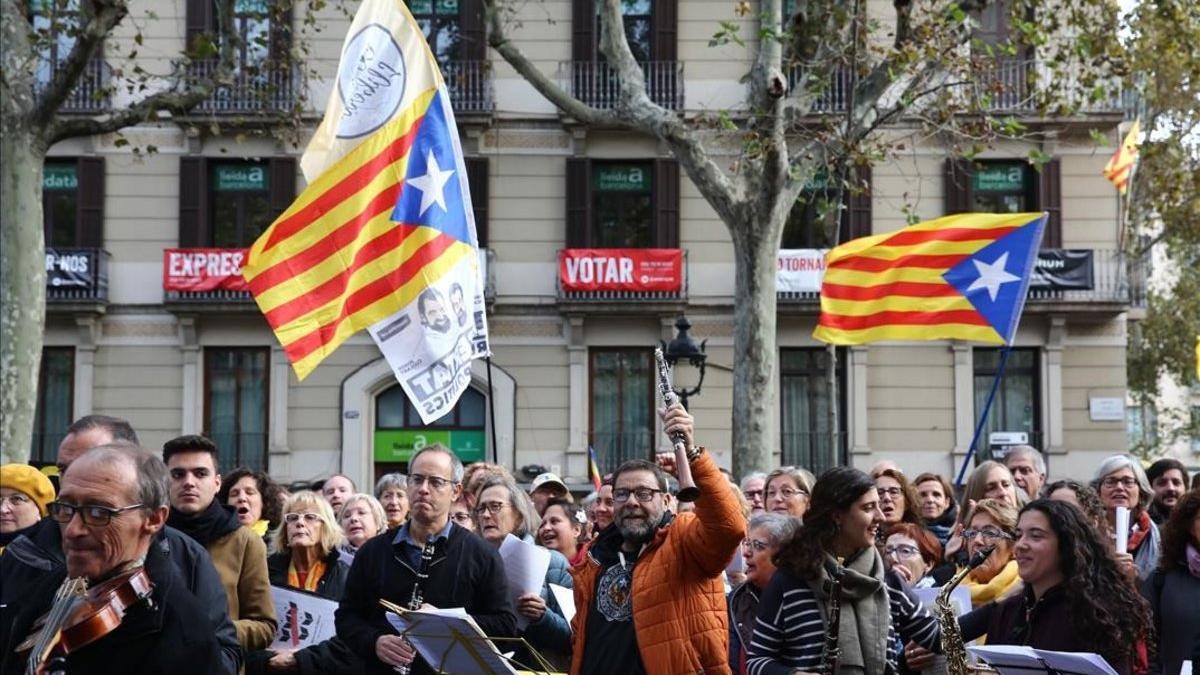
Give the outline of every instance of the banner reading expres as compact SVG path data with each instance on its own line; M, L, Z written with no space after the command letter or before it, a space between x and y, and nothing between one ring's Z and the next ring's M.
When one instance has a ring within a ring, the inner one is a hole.
M217 290L241 291L249 289L242 275L242 265L246 256L247 249L201 248L189 248L187 249L165 249L163 263L163 289L169 291L198 292Z

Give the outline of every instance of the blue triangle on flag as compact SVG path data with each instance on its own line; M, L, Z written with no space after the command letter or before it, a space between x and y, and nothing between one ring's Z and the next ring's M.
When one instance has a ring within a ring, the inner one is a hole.
M1012 343L1026 299L1047 216L1042 215L982 248L944 273L943 278L969 301L980 314L1008 344Z
M451 135L458 132L448 124L443 107L444 89L434 95L419 125L409 156L406 175L391 220L405 224L431 227L465 243L472 243L461 186L466 179L464 168Z

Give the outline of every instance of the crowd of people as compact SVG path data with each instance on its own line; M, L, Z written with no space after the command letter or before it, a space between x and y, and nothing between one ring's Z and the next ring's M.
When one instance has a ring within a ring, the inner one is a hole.
M32 465L0 466L0 673L24 672L32 659L70 673L351 673L438 672L388 620L381 599L403 607L462 608L521 670L597 673L826 673L869 673L945 672L946 636L932 609L929 592L959 577L972 605L956 619L961 639L1101 655L1119 674L1178 674L1184 661L1200 661L1200 479L1174 458L1144 464L1128 454L1108 457L1085 480L1049 475L1044 458L1033 446L1017 446L973 469L960 492L935 472L911 475L893 462L880 462L869 472L836 466L819 476L791 465L735 479L693 440L693 418L678 404L662 412L664 432L684 440L685 454L623 463L580 500L551 472L523 487L505 466L480 462L466 466L443 445L416 451L403 474L386 474L367 492L346 475L333 475L308 489L291 491L261 471L220 465L220 448L202 435L182 435L150 453L126 421L99 415L86 416L69 427L57 455L58 485ZM295 649L278 648L277 634L297 628L277 613L271 587L307 593L335 602L333 637ZM550 561L539 592L513 593L501 549L510 538L547 550ZM97 594L121 586L117 624L82 642L75 627ZM686 461L700 496L690 503L677 499L677 461ZM69 596L78 578L92 588L86 602ZM574 608L556 595L554 586L571 590Z

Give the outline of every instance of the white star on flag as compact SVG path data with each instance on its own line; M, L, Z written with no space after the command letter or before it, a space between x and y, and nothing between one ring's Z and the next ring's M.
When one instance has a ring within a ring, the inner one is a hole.
M1020 277L1008 273L1005 268L1009 252L1004 252L997 260L989 264L976 259L972 261L980 275L967 289L967 294L984 287L987 291L991 300L995 301L1001 285L1010 282L1019 281Z
M427 174L408 179L406 183L422 192L419 215L423 215L435 201L445 212L446 208L444 196L444 186L455 172L454 170L442 170L437 163L434 155L431 150L427 156Z

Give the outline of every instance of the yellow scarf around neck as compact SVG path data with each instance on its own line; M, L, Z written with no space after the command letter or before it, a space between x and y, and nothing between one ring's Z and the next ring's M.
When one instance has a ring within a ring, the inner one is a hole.
M1010 589L1020 582L1016 560L1010 560L993 578L986 582L975 582L969 576L963 579L963 585L969 589L972 601L972 607L976 608L986 603L999 598L1006 594Z
M289 562L288 571L288 584L290 587L315 592L320 581L324 575L326 568L324 561L316 561L308 571L302 586L294 562Z

